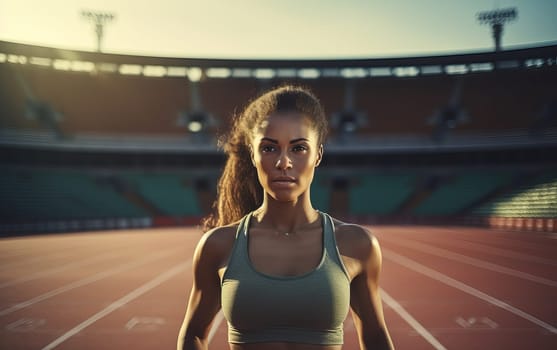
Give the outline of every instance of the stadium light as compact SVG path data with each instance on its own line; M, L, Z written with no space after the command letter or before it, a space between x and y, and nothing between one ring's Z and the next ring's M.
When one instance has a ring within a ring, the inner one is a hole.
M187 69L187 75L190 81L192 82L196 82L200 81L203 75L203 72L201 68L197 67L192 67Z
M115 18L115 14L99 12L85 11L81 11L82 17L93 22L95 26L95 30L97 38L97 52L101 52L101 44L104 34L104 28L105 24L111 21Z
M189 116L189 120L187 126L189 131L193 133L197 133L202 131L205 128L208 121L206 120L208 119L205 113L201 112L196 112L198 113L191 113Z
M206 142L208 135L209 128L217 124L214 118L210 113L200 109L196 109L198 110L183 111L179 113L176 121L176 125L180 127L185 127L189 131L191 138L192 136L191 142Z
M514 20L517 16L517 8L507 8L498 10L481 12L477 14L477 18L480 24L486 24L490 25L492 29L492 33L495 43L495 51L498 52L501 50L501 38L503 31L503 27L505 23Z

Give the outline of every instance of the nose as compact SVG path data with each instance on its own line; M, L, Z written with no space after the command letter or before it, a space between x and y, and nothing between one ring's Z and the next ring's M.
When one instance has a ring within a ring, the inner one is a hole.
M287 152L282 152L277 160L276 164L275 165L277 169L284 170L292 168L292 162L291 160L286 153Z

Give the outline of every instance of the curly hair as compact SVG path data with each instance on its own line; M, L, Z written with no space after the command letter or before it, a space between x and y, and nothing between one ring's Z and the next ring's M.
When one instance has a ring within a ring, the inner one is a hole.
M235 222L261 205L263 200L263 190L258 180L257 172L251 161L250 148L253 136L253 131L270 115L276 112L297 112L309 117L318 135L318 144L324 144L327 135L328 125L324 110L318 98L308 89L304 87L291 85L286 85L267 91L249 103L242 113L234 116L232 126L229 132L221 141L221 145L227 157L224 169L217 186L217 197L213 204L211 213L202 220L203 231L207 231L215 227L226 225Z

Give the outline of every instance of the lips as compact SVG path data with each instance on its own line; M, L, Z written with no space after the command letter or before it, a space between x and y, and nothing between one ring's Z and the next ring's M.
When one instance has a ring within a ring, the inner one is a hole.
M286 176L279 176L281 177L274 178L272 181L272 186L276 189L287 189L289 190L296 186L296 180L294 177Z
M297 180L293 177L287 176L282 176L273 179L273 182L284 183L295 183L296 181Z

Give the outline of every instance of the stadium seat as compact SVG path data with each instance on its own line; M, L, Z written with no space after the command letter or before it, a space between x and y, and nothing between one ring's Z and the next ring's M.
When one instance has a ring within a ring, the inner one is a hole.
M104 218L119 217L141 217L147 215L144 211L130 203L109 186L95 181L94 176L83 171L54 169L17 169L5 168L0 175L0 191L2 210L2 219L8 221L26 221L68 219Z
M420 216L437 216L452 215L460 213L461 211L498 188L508 184L516 177L515 173L491 171L466 171L449 179L443 183L416 207L414 208L413 213Z
M557 217L557 170L552 170L536 177L524 184L507 192L488 203L474 209L472 213L479 216L514 217L535 218L553 218Z
M124 179L135 185L138 192L147 200L159 209L163 215L175 216L200 215L201 211L198 202L197 196L192 186L188 184L189 179L187 175L168 172L164 173L154 172L145 173L135 172L128 172L119 175Z
M415 176L403 174L377 174L375 175L363 174L357 179L357 183L352 186L349 191L349 213L356 215L386 215L393 214L408 197L414 189L414 184Z

